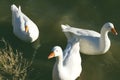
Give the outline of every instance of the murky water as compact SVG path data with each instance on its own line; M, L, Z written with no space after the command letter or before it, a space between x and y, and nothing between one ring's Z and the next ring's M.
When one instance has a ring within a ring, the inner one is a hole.
M65 48L66 42L66 38L60 27L61 24L68 24L76 27L90 29L95 30L99 32L101 28L104 23L109 21L112 22L117 30L118 34L120 33L120 11L119 9L120 5L120 1L118 0L102 0L98 1L94 0L20 0L22 1L16 0L1 0L0 3L0 38L4 37L6 41L10 43L13 48L23 52L26 58L31 59L32 56L34 51L35 50L37 49L37 52L34 63L33 64L33 69L29 75L29 77L28 75L29 80L52 80L51 78L52 68L55 61L55 59L49 60L48 61L47 57L50 51L54 45L59 45L64 48ZM119 51L120 45L120 35L116 36L112 35L114 34L109 33L109 35L112 44L110 49L105 55L95 56L90 56L81 54L83 70L81 75L79 79L77 80L120 80L120 55ZM25 43L21 41L14 36L12 32L11 16L11 12L10 7L13 3L17 5L17 6L21 5L22 11L29 17L38 25L40 32L40 36L38 40L35 43L31 44ZM37 48L38 45L41 45L38 49Z

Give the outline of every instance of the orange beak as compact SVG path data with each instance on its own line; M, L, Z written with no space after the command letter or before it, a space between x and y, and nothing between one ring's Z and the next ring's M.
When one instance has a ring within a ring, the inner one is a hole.
M112 28L111 31L113 34L117 35L118 34L116 30L114 29L116 28Z
M27 25L25 27L25 32L28 32L29 29Z
M55 57L55 56L54 52L53 52L49 54L48 59L50 59L54 57Z

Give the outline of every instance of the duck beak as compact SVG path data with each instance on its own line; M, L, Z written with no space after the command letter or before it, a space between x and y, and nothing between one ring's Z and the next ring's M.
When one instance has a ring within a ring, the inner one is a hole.
M25 29L26 34L29 30L28 26L26 24Z
M114 29L116 28L112 28L111 31L113 34L117 35L118 34L116 30Z
M49 54L48 59L52 59L51 58L55 57L55 53L53 52Z

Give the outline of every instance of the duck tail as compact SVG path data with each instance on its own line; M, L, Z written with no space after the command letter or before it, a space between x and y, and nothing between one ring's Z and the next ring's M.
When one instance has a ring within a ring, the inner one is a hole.
M66 24L66 25L61 24L61 27L63 32L67 32L70 28L70 26Z
M14 4L12 4L11 7L11 11L14 12L18 11L18 9L16 5Z
M18 10L21 12L21 6L19 6Z

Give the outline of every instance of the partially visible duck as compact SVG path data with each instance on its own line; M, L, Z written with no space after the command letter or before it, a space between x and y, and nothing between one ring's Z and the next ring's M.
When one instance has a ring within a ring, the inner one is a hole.
M21 11L21 7L19 5L19 8L15 7L17 6L13 4L14 5L11 5L12 16L12 20L13 30L14 34L20 39L26 42L34 42L37 38L38 40L39 35L39 31L37 25L30 19Z
M52 77L53 79L51 80L74 80L78 77L79 77L82 70L81 65L81 59L79 51L80 49L79 45L79 41L75 38L72 38L68 43L65 50L63 51L65 52L63 52L61 47L59 46L57 46L53 47L52 52L48 57L48 59L52 59L50 58L56 57L56 61L54 65Z

